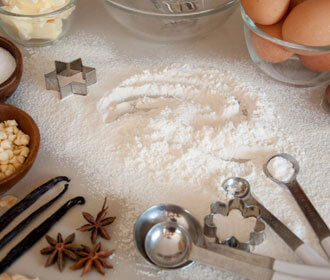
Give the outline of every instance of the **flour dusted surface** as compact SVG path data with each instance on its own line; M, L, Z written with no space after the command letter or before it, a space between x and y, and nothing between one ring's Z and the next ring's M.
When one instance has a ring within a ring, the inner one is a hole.
M10 102L28 112L37 121L42 137L39 157L28 178L33 186L40 175L44 178L61 173L72 176L72 187L69 191L76 195L83 194L87 197L86 210L93 213L98 211L105 195L109 196L111 215L118 216L110 231L113 240L104 243L105 247L116 248L116 256L111 260L115 266L110 276L114 279L237 279L239 277L197 264L183 271L159 271L145 262L135 249L132 237L133 225L138 215L153 204L167 202L179 204L188 209L202 222L204 216L209 213L209 206L212 201L226 198L220 187L221 181L229 176L243 176L249 180L253 191L258 199L304 240L320 251L316 238L291 196L285 190L265 178L261 169L266 157L274 152L289 152L301 162L302 185L321 212L327 213L329 195L320 195L323 181L315 165L327 166L317 153L310 155L315 141L328 143L327 123L316 107L311 106L306 99L318 96L312 91L285 87L269 80L261 79L249 62L229 60L217 56L210 61L206 58L168 56L160 61L127 57L100 37L86 33L78 33L53 46L51 53L48 48L30 49L25 58L25 71L22 83ZM84 64L96 67L98 75L98 83L90 87L88 97L74 96L63 101L58 100L58 92L45 91L43 74L53 69L53 60L69 61L82 56ZM265 242L257 248L258 252L285 260L296 260L285 245L274 233L267 229ZM80 214L77 209L77 219L59 224L54 228L54 235L59 231L72 231L72 221L77 228L81 225ZM308 159L288 140L289 136L281 132L283 127L290 132L303 150L308 152ZM51 270L52 275L68 279L78 277L79 273L56 274L56 270ZM27 256L33 265L40 255L37 247ZM50 271L40 267L40 276L46 277ZM318 184L310 179L310 169L315 173ZM241 140L238 136L241 127L247 131ZM243 164L234 161L241 158L251 160ZM232 142L226 146L222 139L223 135ZM28 258L22 258L21 271ZM98 279L96 274L91 273L90 279ZM179 60L185 64L171 64ZM89 243L89 235L84 241Z
M174 65L161 70L147 70L124 81L98 103L98 108L105 123L110 127L116 126L119 130L112 148L125 163L126 167L136 168L139 173L147 170L159 181L176 181L180 179L196 184L201 188L213 188L220 196L223 191L220 187L221 182L229 176L240 176L253 180L264 175L261 168L264 161L271 155L280 151L292 151L290 141L280 132L277 119L273 111L272 107L261 102L260 97L262 93L248 90L238 83L230 73L223 73L215 69L197 67L193 65ZM243 164L238 162L243 159L247 162Z

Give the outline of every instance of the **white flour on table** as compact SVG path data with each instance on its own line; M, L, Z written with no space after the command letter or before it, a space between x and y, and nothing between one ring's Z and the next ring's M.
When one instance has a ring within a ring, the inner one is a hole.
M135 168L139 173L147 170L154 175L155 180L175 181L181 179L195 184L201 188L210 187L216 189L219 196L223 192L220 185L223 180L231 176L240 176L252 180L263 175L261 167L265 160L278 151L291 150L291 145L285 136L280 132L277 119L271 107L262 103L260 97L262 93L249 91L239 84L231 74L212 69L186 65L174 65L161 70L147 70L124 81L98 103L98 108L105 123L112 127L117 126L118 132L110 148L123 158L126 168ZM245 164L238 163L241 159L248 160Z
M59 170L76 170L76 175L85 179L88 185L82 189L90 201L102 202L105 195L120 205L116 210L117 219L111 228L111 236L116 245L116 256L113 260L119 263L131 260L130 265L141 279L233 279L237 276L200 265L181 271L159 271L147 264L135 249L133 241L133 224L144 209L158 203L170 202L181 205L189 210L201 221L208 213L211 201L228 199L220 186L223 180L231 176L240 176L248 179L257 198L277 215L302 239L319 244L290 195L286 191L267 179L262 170L263 163L274 153L286 152L301 160L301 152L282 131L280 123L271 104L266 97L270 88L259 90L240 81L245 72L252 70L245 65L234 61L211 64L216 67L203 60L186 59L186 64L161 63L171 66L163 67L148 61L143 72L129 66L142 64L139 60L133 62L117 54L115 50L99 37L88 34L77 34L53 46L51 53L48 48L33 49L25 60L25 72L18 92L9 101L28 112L37 122L42 136L40 153L58 162ZM43 74L53 70L53 60L71 61L81 56L85 65L95 67L98 74L98 83L90 87L88 97L73 96L64 101L58 100L58 93L45 90ZM267 229L265 242L257 248L258 252L285 260L295 260L290 251L276 235ZM240 158L249 161L239 164ZM290 101L301 102L296 100L290 95ZM323 211L327 204L322 201ZM282 103L288 102L283 98ZM225 68L230 71L219 70ZM116 276L116 269L112 272Z

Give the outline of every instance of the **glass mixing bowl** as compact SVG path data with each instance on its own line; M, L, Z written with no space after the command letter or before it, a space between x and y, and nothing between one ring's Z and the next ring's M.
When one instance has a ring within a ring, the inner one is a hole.
M320 67L326 60L330 61L330 46L314 47L291 43L281 40L261 31L248 16L241 6L241 13L244 23L245 38L251 59L262 71L272 78L290 85L301 86L320 86L329 83L330 79L330 71L317 71L311 70L316 66ZM277 62L272 61L274 53L283 56L286 52L288 54L288 58L283 61ZM303 60L307 67L302 62Z
M147 0L140 0L136 1L128 0L104 0L106 9L111 16L118 22L128 29L139 35L157 41L168 42L188 39L203 35L226 22L235 10L240 0Z
M0 0L0 25L6 34L13 40L19 44L29 47L38 46L45 46L53 43L64 37L70 28L76 4L76 0L70 0L62 7L54 11L41 14L28 14L16 13L9 11L2 1Z

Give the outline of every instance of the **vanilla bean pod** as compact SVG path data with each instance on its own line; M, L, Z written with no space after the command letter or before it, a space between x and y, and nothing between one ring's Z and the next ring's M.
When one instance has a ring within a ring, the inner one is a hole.
M0 263L0 274L2 273L13 263L29 249L48 232L53 225L57 222L73 207L78 204L82 205L85 203L85 199L80 196L72 199L68 201L53 214L37 227L33 230L20 242L12 249L9 252L6 256Z
M45 210L48 208L64 194L68 189L69 185L67 184L66 184L61 192L54 198L42 206L32 213L7 234L0 240L0 250L18 234L27 226L38 216Z
M30 193L23 199L3 214L0 218L0 232L2 232L15 218L39 199L42 195L48 191L58 183L62 181L70 182L69 178L64 176L60 176L52 179L47 182L34 190Z

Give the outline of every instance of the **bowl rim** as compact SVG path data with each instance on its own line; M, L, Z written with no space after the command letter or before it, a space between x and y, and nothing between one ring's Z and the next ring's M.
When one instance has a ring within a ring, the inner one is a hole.
M119 3L114 0L105 0L103 1L107 3L114 7L129 13L133 14L146 16L150 17L154 17L166 19L188 19L216 14L216 13L224 11L239 4L240 0L229 0L225 3L216 8L212 9L205 10L197 12L188 13L172 14L168 14L153 12L151 12L140 10L123 5Z
M256 34L261 37L278 45L280 45L287 48L305 51L314 52L329 52L330 50L330 45L324 46L309 46L293 43L288 42L274 37L264 32L260 29L257 26L252 20L245 12L241 4L240 6L241 12L241 16L243 20L245 25Z
M41 14L19 14L8 11L2 8L5 6L0 6L0 15L12 16L16 17L27 18L37 18L41 17L52 16L57 15L75 6L76 6L76 4L77 0L69 0L69 2L62 7L54 11Z
M10 86L16 81L21 79L23 71L23 59L22 54L18 47L11 41L8 39L4 37L0 36L0 41L5 43L6 44L8 48L5 48L14 58L16 62L16 66L15 69L8 79L0 83L0 90L2 90Z
M24 111L12 105L0 102L0 105L3 106L20 111L24 117L28 119L31 124L36 128L36 139L38 140L36 144L36 149L31 152L26 159L23 164L18 170L8 177L4 178L5 179L0 180L0 194L1 192L1 186L9 182L14 179L14 178L27 171L31 167L35 160L37 156L39 150L40 144L40 133L39 129L37 125L30 115L28 114Z

